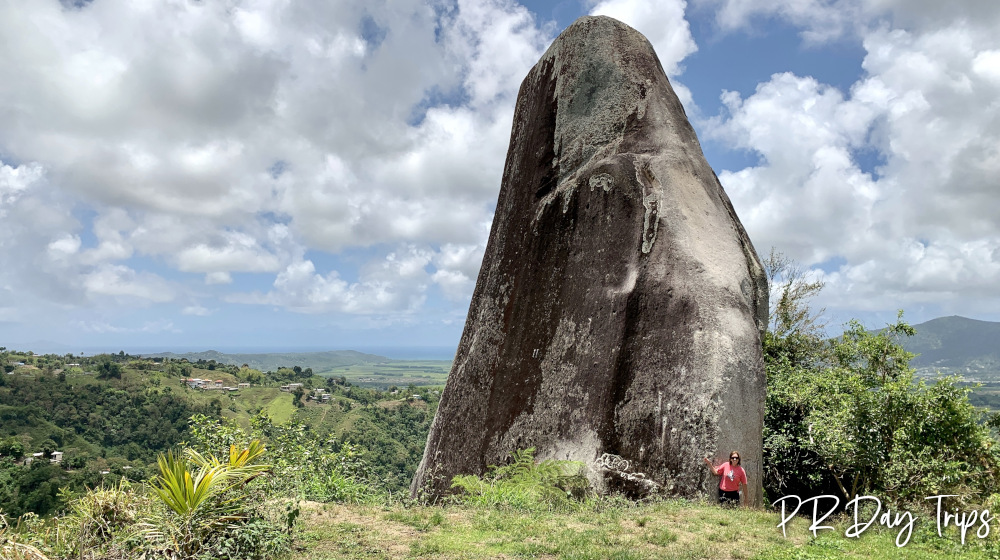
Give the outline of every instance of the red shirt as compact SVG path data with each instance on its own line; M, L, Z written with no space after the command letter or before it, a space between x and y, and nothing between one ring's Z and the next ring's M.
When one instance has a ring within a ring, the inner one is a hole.
M727 462L718 468L721 474L719 487L724 491L739 491L739 483L746 485L747 481L746 474L743 468L739 465L732 467L730 462Z

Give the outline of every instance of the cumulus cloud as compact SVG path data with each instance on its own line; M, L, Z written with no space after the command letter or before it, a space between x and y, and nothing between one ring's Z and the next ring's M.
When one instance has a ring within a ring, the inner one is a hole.
M118 265L104 265L85 275L83 281L84 286L89 294L100 296L108 296L141 300L152 302L164 302L172 300L174 290L165 280L154 274L143 272L138 272L126 266Z
M714 10L716 23L724 30L750 29L768 18L782 19L801 29L801 36L809 43L816 44L839 38L847 34L858 36L888 20L892 20L897 27L919 30L933 30L959 22L973 22L984 29L994 28L1000 21L1000 7L994 2L979 0L960 0L945 3L932 0L778 0L770 1L748 0L694 0L694 6Z
M22 193L43 176L44 172L43 168L37 163L15 167L0 162L0 217L5 215L4 207L12 205Z
M212 311L200 305L191 305L183 308L180 312L184 315L196 316L203 317L212 314Z
M429 279L426 269L432 258L431 251L410 245L388 254L382 261L370 263L362 269L357 282L349 282L342 279L336 270L324 274L318 273L312 260L301 260L291 263L277 275L272 290L265 294L240 294L232 297L231 301L282 306L302 313L322 313L335 312L359 314L371 314L404 315L416 311L426 298L425 293Z
M990 301L1000 280L1000 268L995 258L1000 244L1000 226L995 219L996 179L1000 170L1000 106L995 101L1000 91L991 63L1000 44L993 30L960 18L946 18L935 26L924 15L935 13L933 7L857 2L859 13L879 12L914 24L910 30L883 23L859 27L867 53L862 64L866 74L845 94L812 78L778 73L745 98L731 91L722 95L726 112L709 123L709 134L737 148L759 153L761 165L723 172L719 175L759 250L775 245L806 264L824 268L827 287L823 297L829 308L877 310L933 303L953 312L975 313L970 300ZM759 4L730 2L725 5L732 9ZM784 17L809 28L792 13ZM878 163L864 165L865 158Z
M205 275L205 284L212 285L231 284L233 281L232 276L227 272L212 272Z
M416 0L379 4L259 0L220 4L173 1L151 4L104 0L71 7L52 2L0 6L0 32L5 38L0 65L19 78L0 91L0 217L16 211L21 217L0 226L5 271L40 280L23 283L41 297L81 306L106 295L164 302L191 288L172 280L180 273L203 274L205 286L232 286L235 273L274 274L278 294L335 294L339 272L308 273L304 253L417 243L427 247L485 241L484 225L491 221L518 83L551 40L555 29L540 26L523 6L502 0L430 4ZM416 299L379 292L373 279L343 288L375 297L373 309L410 309ZM465 293L470 272L441 268L435 281L450 295ZM378 267L380 282L410 280L399 266ZM319 308L367 314L369 306L325 304ZM296 309L309 297L274 297ZM168 267L167 272L146 270L150 261ZM315 286L311 292L300 285L305 277Z
M168 303L195 317L206 307L175 302L238 301L317 313L410 316L438 292L459 309L471 294L489 230L519 82L555 35L522 6L505 0L376 3L263 0L212 2L99 0L74 8L58 2L0 3L0 66L15 79L0 91L0 287L19 297L3 304L19 318L22 307ZM864 41L864 76L848 91L839 91L808 76L777 73L750 95L725 94L724 113L704 127L717 141L761 155L761 164L719 174L759 248L777 245L809 265L824 265L830 299L876 307L883 294L904 294L913 301L957 299L952 282L962 282L971 293L986 293L997 280L1000 245L993 209L1000 143L999 3L968 0L944 3L927 0L704 0L652 2L605 0L587 3L592 12L621 18L647 35L672 79L683 73L683 60L697 49L684 14L689 7L716 10L719 27L734 32L775 17L798 27L813 46L831 40ZM348 251L364 263L357 275L326 267L307 255ZM675 81L678 94L690 106L690 93Z
M476 245L464 244L445 244L432 260L436 268L430 279L440 287L445 297L451 301L464 302L470 299L473 291L485 250L485 243Z

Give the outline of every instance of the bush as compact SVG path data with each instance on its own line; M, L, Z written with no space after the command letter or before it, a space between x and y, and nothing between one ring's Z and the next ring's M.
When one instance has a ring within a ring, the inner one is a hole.
M233 423L198 415L191 417L192 447L205 452L215 452L221 447L234 444L241 445L255 437L267 442L274 476L268 478L269 483L274 494L325 502L342 502L353 503L381 501L384 497L371 469L364 459L359 449L349 443L338 444L334 438L322 438L308 431L304 425L293 422L286 425L275 425L265 414L252 418L250 430L246 430Z
M501 467L491 466L485 476L461 475L453 478L451 487L461 492L452 497L456 502L488 507L506 507L525 510L548 509L563 509L588 495L589 484L583 473L584 464L571 461L545 460L535 464L533 448L513 452L510 464Z
M151 518L154 513L154 504L146 493L134 487L124 478L116 484L96 488L70 502L68 514L58 522L64 536L62 542L54 543L58 549L62 548L65 555L77 558L131 558L132 542L141 538L140 524Z
M269 492L270 486L262 480L271 467L259 462L266 450L258 440L242 448L232 447L223 459L189 450L180 455L168 454L159 458L159 474L151 483L134 486L123 479L118 484L94 489L69 503L69 512L65 517L42 521L31 513L19 518L17 531L10 530L0 517L0 558L46 560L46 556L84 560L124 560L152 558L167 558L175 560L260 560L277 557L290 551L295 517L290 501Z
M184 456L165 455L159 458L160 474L152 481L152 489L161 506L143 530L151 556L194 560L202 558L255 560L272 557L276 554L289 550L291 527L283 523L280 498L269 493L266 485L257 480L269 471L272 466L258 463L266 449L258 439L241 448L231 445L227 456L222 459L187 449Z
M1000 479L1000 458L982 413L968 402L969 389L959 387L955 378L942 378L931 384L924 382L914 383L909 354L902 347L901 338L915 332L900 316L897 322L878 332L867 331L859 322L851 322L843 336L804 354L798 341L769 335L764 343L768 381L764 438L765 488L772 500L787 494L805 495L838 494L844 503L858 495L877 495L884 501L899 504L922 504L926 495L955 494L959 502L978 503L992 493Z

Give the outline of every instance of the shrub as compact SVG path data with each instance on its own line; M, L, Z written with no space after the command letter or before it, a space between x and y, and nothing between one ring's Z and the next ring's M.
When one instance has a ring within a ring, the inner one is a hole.
M159 458L160 473L152 483L152 489L165 508L146 525L145 534L157 554L181 559L212 558L252 559L268 557L290 545L287 528L282 526L273 498L252 487L250 483L271 469L270 465L257 463L266 450L260 440L254 440L241 449L231 444L227 458L223 460L188 449L185 456L174 456L171 452Z
M451 487L461 492L452 498L457 502L489 507L507 507L527 510L564 508L587 495L590 486L583 473L584 465L578 462L569 461L547 460L536 463L534 459L535 448L516 451L512 454L510 464L503 466L491 466L485 476L461 475L453 478Z
M64 549L65 555L77 558L131 558L133 546L130 541L141 540L140 525L148 520L154 513L154 505L147 494L131 485L126 479L122 478L117 484L97 487L70 502L68 514L58 521L63 537L59 542L53 543L57 549Z
M942 378L933 383L914 383L909 354L903 348L899 338L912 335L914 330L900 318L879 332L868 332L859 322L852 322L842 337L829 342L820 350L804 356L794 356L795 342L769 335L765 342L768 384L764 438L765 488L773 499L784 494L808 495L838 494L843 504L857 495L876 495L891 502L923 504L923 497L936 494L955 494L962 503L977 503L990 494L1000 479L1000 458L982 413L968 402L969 389L958 386L956 378Z
M7 560L48 560L47 556L36 546L42 544L37 540L40 520L32 514L27 514L18 519L17 527L11 527L0 509L0 559Z
M196 414L190 421L194 447L205 452L213 452L221 447L233 444L240 445L256 437L268 442L270 461L274 475L268 482L273 493L324 502L372 502L381 500L384 496L369 466L356 446L346 443L338 445L333 438L322 438L308 431L304 425L293 422L286 425L276 425L264 414L252 418L250 431L233 424Z

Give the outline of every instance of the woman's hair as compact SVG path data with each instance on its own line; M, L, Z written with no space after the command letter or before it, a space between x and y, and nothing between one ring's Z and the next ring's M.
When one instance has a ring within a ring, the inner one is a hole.
M735 454L737 457L737 461L741 466L742 461L741 456L739 452L735 450L734 450L729 453L729 458L730 458Z

